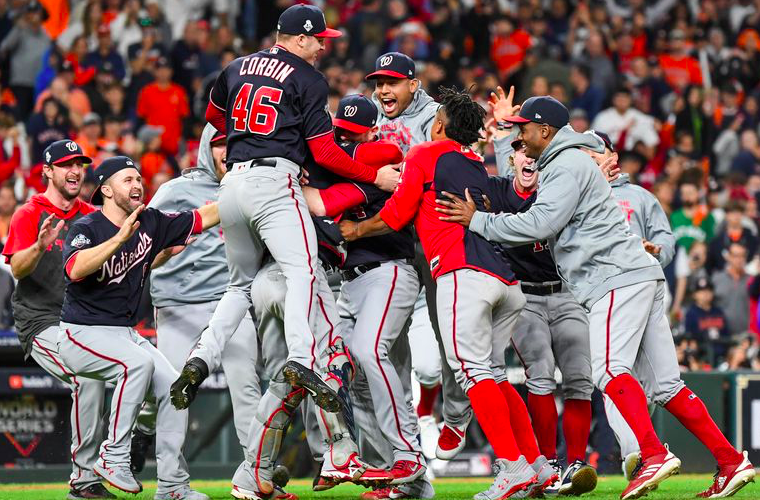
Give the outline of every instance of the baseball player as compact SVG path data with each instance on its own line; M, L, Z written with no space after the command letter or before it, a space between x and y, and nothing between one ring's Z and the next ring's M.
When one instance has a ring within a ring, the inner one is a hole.
M362 454L366 459L369 454L391 467L393 484L405 486L384 488L364 494L362 498L430 498L435 494L432 485L424 476L426 463L417 437L419 433L416 415L408 403L410 377L394 354L394 346L406 341L402 334L419 295L419 280L413 266L414 248L411 227L403 231L348 243L347 256L341 272L343 278L338 306L341 318L346 321L346 337L354 358L361 370L352 386L353 401L360 401L360 411L355 412ZM334 123L341 147L354 157L374 158L373 164L399 163L403 158L400 147L387 140L375 141L377 109L373 102L361 95L350 95L341 99ZM383 206L389 195L371 185L339 183L319 190L320 210L328 216L342 215L345 220L359 221L374 216ZM351 207L341 201L352 197L347 195L337 196L350 188L360 193ZM308 193L320 184L312 185L314 174L310 172ZM375 418L364 418L370 413Z
M591 396L593 388L589 355L588 319L584 310L562 284L546 242L535 242L534 244L516 247L508 251L506 255L526 297L526 305L516 323L512 338L512 345L525 369L528 391L528 407L541 453L548 458L558 474L557 481L544 491L549 494L577 495L594 490L597 480L596 471L584 461L591 422ZM492 177L493 193L492 205L508 213L525 212L536 201L538 186L538 174L533 160L525 156L524 146L520 140L511 141L517 135L504 129L494 141L499 177ZM563 380L562 387L564 398L563 430L567 447L567 468L563 473L557 457L556 440L558 416L554 395L556 389L555 366L559 367ZM497 88L494 110L494 118L500 122L510 114L514 87L506 97L501 88Z
M225 290L228 280L227 264L224 254L224 243L219 229L215 227L202 233L186 250L152 272L150 283L152 302L155 308L157 347L177 371L181 370L190 352L194 348ZM207 123L200 138L197 168L185 170L182 175L162 185L152 198L148 207L167 212L179 212L217 201L219 183L226 173L226 136ZM259 380L255 368L257 361L257 343L256 330L251 315L247 314L222 353L222 365L229 387L233 408L233 416L237 435L243 450L247 442L247 433L261 396Z
M325 77L313 67L317 57L324 48L324 39L339 36L340 32L326 27L324 16L318 8L308 5L294 5L285 10L279 18L277 43L273 48L236 59L221 72L212 89L206 118L218 130L226 132L228 174L222 181L219 195L220 211L230 274L230 283L209 324L210 335L204 336L183 369L177 387L177 404L188 404L202 377L219 365L222 350L251 305L250 286L260 266L265 249L277 261L288 281L284 328L289 358L284 367L286 379L293 385L306 386L321 407L335 411L339 409L338 397L313 370L319 368L315 336L312 331L317 307L315 296L317 253L314 229L298 180L308 147L316 162L353 180L375 183L387 189L393 189L399 173L391 168L377 171L353 160L333 142L331 120L326 108L328 87Z
M747 457L733 448L717 427L700 399L681 382L672 338L664 309L664 275L657 259L645 251L640 238L630 232L606 180L599 175L597 164L579 148L603 151L597 139L588 134L578 134L568 125L569 113L563 105L551 97L533 97L524 102L518 115L507 119L520 125L519 137L526 144L526 156L536 159L541 185L536 201L526 212L512 215L480 212L468 194L466 202L456 197L449 197L450 201L440 200L444 220L459 222L484 238L512 246L518 246L548 239L558 272L573 295L589 312L591 364L595 384L611 398L636 436L641 449L642 460L621 496L622 500L641 497L680 469L680 460L659 441L648 414L646 395L631 372L655 386L653 400L666 408L708 447L718 462L719 470L712 485L700 495L715 498L731 495L754 478L755 472Z
M420 405L418 409L421 431L422 446L429 458L433 458L432 448L435 446L435 456L442 459L451 459L464 448L467 427L472 417L468 401L447 364L441 365L440 360L445 356L437 322L435 284L420 247L417 246L415 266L424 287L416 302L408 335L410 346L431 346L436 339L440 352L430 349L413 349L411 358L415 374L421 387ZM432 139L431 134L433 122L439 106L419 85L414 61L404 54L393 52L381 55L376 61L374 72L367 75L366 79L376 81L373 99L380 111L378 118L378 137L395 142L405 153L413 146ZM444 400L443 410L444 426L438 439L438 427L432 415L433 404L440 389L439 383L443 384ZM436 446L429 442L437 440Z
M14 214L10 224L8 239L2 251L18 283L11 298L16 330L26 357L31 356L43 369L69 386L72 392L71 425L71 452L73 468L69 483L70 487L69 498L116 498L103 485L93 470L102 436L101 416L105 391L103 382L75 376L62 360L57 345L58 329L64 289L62 255L64 241L72 223L96 209L79 199L84 173L84 164L92 163L75 141L61 140L51 144L44 151L43 174L47 180L47 187L44 193L34 196Z
M132 160L122 155L106 159L95 172L98 183L92 202L103 205L103 209L81 218L70 227L63 251L66 284L58 340L60 355L74 375L115 383L108 432L93 470L113 486L126 492L137 493L143 489L129 468L130 435L139 409L150 386L157 400L157 439L158 487L154 499L207 500L207 496L191 489L181 448L188 413L175 410L169 403L169 387L177 374L165 357L133 328L138 319L136 314L143 287L151 267L169 256L165 249L186 244L191 236L219 223L217 204L206 205L193 211L166 214L154 209L144 210L141 177Z
M646 250L657 258L663 268L671 262L675 253L675 241L668 218L655 196L642 187L630 183L628 174L621 174L613 171L607 176L616 200L632 233L641 237ZM632 473L640 458L639 446L635 436L610 398L604 395L604 403L608 421L614 432L620 446L624 473L629 480ZM598 137L605 147L604 153L598 153L591 150L585 150L597 163L605 173L604 164L617 161L614 147L606 134L596 131L586 131ZM648 380L642 379L643 388L649 400L654 392L653 388L647 385ZM648 403L650 416L655 408L654 403Z
M450 223L441 222L435 210L436 194L448 189L462 193L467 185L475 192L481 207L483 202L482 194L489 193L488 175L479 156L470 150L469 145L477 141L486 111L464 94L443 88L442 105L434 121L431 135L434 141L416 146L407 155L402 179L396 192L376 216L361 222L341 221L341 231L349 241L402 229L412 218L436 282L437 314L447 361L470 400L475 414L496 455L496 477L490 489L475 498L492 500L540 493L543 486L554 478L554 470L538 450L527 411L521 398L507 380L504 354L515 322L525 302L508 262L495 246Z

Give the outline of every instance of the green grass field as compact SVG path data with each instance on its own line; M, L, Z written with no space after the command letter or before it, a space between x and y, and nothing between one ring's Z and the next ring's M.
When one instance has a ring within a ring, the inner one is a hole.
M646 497L655 500L678 500L693 499L697 493L705 488L711 483L712 477L708 475L681 475L672 478L663 483L657 491L651 493ZM0 485L0 500L64 500L68 491L66 485L59 483L14 484ZM448 478L434 481L437 499L470 499L473 494L488 487L489 483L481 479L458 479ZM303 480L294 480L288 485L287 490L298 495L302 499L356 499L364 489L351 485L342 485L330 491L319 493L311 492L311 481ZM597 499L616 499L625 486L625 480L620 476L600 478L597 488L594 492L583 497ZM214 499L229 499L229 481L224 480L192 482L192 486L206 493ZM116 493L121 498L132 500L152 500L156 483L145 483L146 490L139 495ZM760 485L750 484L734 496L735 499L760 499Z

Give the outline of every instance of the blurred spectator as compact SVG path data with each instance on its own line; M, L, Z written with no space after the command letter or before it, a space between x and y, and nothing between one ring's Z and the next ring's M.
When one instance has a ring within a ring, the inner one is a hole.
M730 336L727 326L727 322L722 310L714 305L714 293L712 285L708 279L702 278L697 282L693 297L693 302L686 311L684 322L684 335L691 339L696 340L698 346L710 353L711 364L715 365L717 360L725 356Z
M85 57L82 64L87 67L103 68L106 63L110 64L111 70L116 80L120 81L125 78L126 72L123 59L114 47L111 35L111 31L108 25L103 24L97 28L97 49L88 53Z
M604 92L591 82L591 70L586 64L576 64L572 66L570 73L570 83L573 89L570 107L576 109L581 109L585 111L588 119L593 121L597 115L601 110L604 99Z
M168 163L166 155L161 151L162 141L163 127L157 126L145 125L138 131L137 138L143 149L142 155L140 158L141 172L144 182L147 186L151 185L153 176L160 172L167 172L171 174L171 168Z
M606 51L604 38L600 32L596 30L591 30L586 41L584 50L581 55L576 57L574 61L584 64L588 66L593 77L594 83L598 85L605 95L609 95L615 87L617 79L615 69Z
M738 200L730 200L726 205L724 223L709 244L707 267L709 272L722 270L725 265L725 256L731 243L740 243L747 251L747 260L751 261L757 253L758 245L757 229L751 221L744 222L745 204Z
M199 60L201 51L198 42L198 23L191 21L186 24L182 38L174 43L168 58L171 61L173 73L173 81L183 87L187 95L194 95L194 90L196 83L200 79L199 70Z
M688 181L681 184L679 192L682 207L671 214L671 226L678 245L688 250L695 241L708 242L713 238L715 222L708 206L700 203L700 195L699 188L694 182Z
M127 98L126 102L128 107L133 110L137 107L137 101L140 91L154 80L155 63L160 57L165 56L166 50L159 40L157 28L151 22L141 23L142 35L142 40L129 46L128 50L130 70L131 72L129 85L127 89Z
M570 113L569 123L573 130L579 133L583 133L590 128L590 123L587 112L584 109L578 108L577 109L573 109Z
M171 22L173 39L179 39L185 30L187 24L192 21L197 21L206 15L207 10L211 11L221 24L225 24L229 21L227 17L230 10L231 2L224 0L161 0L165 10L166 16Z
M33 164L41 164L43 160L42 155L45 148L50 144L56 141L65 139L70 137L71 129L70 124L63 105L54 98L49 96L42 104L42 108L40 112L32 114L27 125L27 133L31 141L31 158Z
M753 348L751 339L747 337L743 339L737 344L729 348L726 360L718 366L718 370L723 371L731 371L752 369L756 370L760 369L760 365L757 360L752 354L756 354L756 348Z
M112 85L117 82L114 72L114 67L110 61L104 61L97 69L94 77L89 83L82 87L89 99L92 111L102 116L108 113L108 105L105 99L106 90Z
M17 206L17 201L15 196L14 183L13 181L4 181L0 187L0 246L4 246L8 235L11 219Z
M130 45L140 43L142 36L142 32L141 23L150 21L145 18L140 17L140 0L126 0L123 10L119 12L110 24L111 37L118 42L116 48L123 61L128 60L128 50Z
M103 11L101 2L98 0L87 0L82 8L74 9L80 14L69 25L67 29L56 39L56 43L63 51L70 51L81 36L86 46L85 51L94 50L97 46L97 28L103 24ZM75 16L74 11L71 16Z
M700 157L709 152L708 146L713 142L712 121L708 119L703 110L703 105L702 92L699 87L693 86L687 89L684 96L680 98L676 101L676 114L675 131L676 135L681 134L686 134L693 139L694 152L696 157Z
M748 287L750 277L746 273L745 268L747 261L747 250L741 243L731 243L727 249L725 270L716 272L713 276L713 281L716 297L716 304L723 310L727 320L728 331L731 335L735 335L747 332L749 328L750 302Z
M89 99L86 93L79 88L71 86L67 79L62 76L57 76L51 83L49 88L38 95L34 109L35 112L39 112L42 108L42 103L49 97L53 97L65 106L69 112L69 117L73 126L77 127L81 126L84 116L91 112L91 107Z
M91 158L95 158L98 154L98 143L101 136L101 129L102 121L99 115L95 113L89 113L84 118L80 131L75 140L81 147L85 155Z
M525 31L516 26L513 20L504 16L495 20L492 25L492 37L490 51L490 56L495 65L501 80L506 81L510 79L512 75L520 69L523 61L526 50L530 47L531 43L530 35Z
M96 67L86 67L81 64L88 52L88 48L85 36L81 35L74 39L70 49L66 56L67 66L62 66L62 69L70 70L73 74L73 79L70 83L80 86L86 85L95 77Z
M592 129L607 133L615 146L619 150L631 150L640 143L644 146L647 158L652 158L655 152L655 148L659 142L658 136L653 118L632 107L631 92L622 86L616 90L612 99L612 106L600 112L592 122Z
M0 184L8 180L13 178L16 169L20 166L21 154L21 149L19 145L19 130L12 116L4 112L0 112ZM10 146L10 155L5 146Z
M700 357L699 347L696 340L683 337L676 341L676 354L681 372L698 371L704 370L705 366Z
M189 116L190 112L187 95L182 87L171 82L172 70L168 61L162 57L156 62L155 82L148 85L141 91L137 104L137 116L150 125L163 127L163 131L161 147L162 151L169 155L175 156L179 149L179 142L182 131L182 120Z
M734 158L731 164L731 171L736 172L740 172L748 178L753 175L760 175L760 141L758 141L758 136L755 130L748 129L741 132L739 140L740 144L740 150Z
M673 29L670 33L670 40L668 53L661 54L659 58L659 64L663 68L666 81L670 87L680 92L690 85L702 85L703 81L702 73L697 60L690 56L686 40L686 35L681 29Z
M740 151L740 142L738 133L741 129L744 120L744 116L740 114L733 119L728 127L723 129L718 135L712 146L712 152L716 158L715 165L713 170L716 175L722 176L727 174L732 168L734 160Z
M676 319L681 319L683 306L688 305L691 301L691 295L694 291L698 282L703 279L709 279L709 275L705 268L707 257L707 246L700 241L696 241L687 252L683 247L678 249L675 259L675 275L676 281L675 294L671 310L671 315Z
M16 98L19 118L24 119L29 116L34 104L34 93L36 77L42 68L43 58L50 45L50 39L47 33L42 27L43 18L47 13L38 1L32 0L23 8L23 15L18 18L14 27L3 40L0 46L0 54L10 60L10 87Z

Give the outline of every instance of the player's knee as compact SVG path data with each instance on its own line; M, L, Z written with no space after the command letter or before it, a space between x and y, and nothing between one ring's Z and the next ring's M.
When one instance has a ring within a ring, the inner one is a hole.
M542 377L530 378L526 380L526 385L530 393L538 395L542 395L553 394L556 388L556 382L554 378L544 376Z
M590 373L572 373L563 377L562 388L563 394L566 399L588 399L593 391L594 387Z
M149 355L136 357L127 364L127 370L128 376L143 378L152 378L155 370L155 366L153 360Z
M657 404L663 406L666 404L685 387L685 383L679 378L674 378L665 381L658 384L658 387L653 392L653 394L647 394L648 399Z
M351 354L356 362L360 364L363 367L372 362L375 361L375 354L374 343L354 338L349 347Z

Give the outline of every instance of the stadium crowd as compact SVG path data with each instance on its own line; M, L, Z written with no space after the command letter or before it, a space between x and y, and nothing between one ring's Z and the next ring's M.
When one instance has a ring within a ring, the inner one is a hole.
M313 0L325 12L329 24L344 31L344 37L329 42L318 66L329 79L331 111L344 94L374 90L363 78L381 52L399 51L415 59L423 87L435 97L440 84L470 89L483 103L497 85L516 87L519 102L533 95L551 95L571 108L571 125L578 131L593 129L608 134L619 156L618 165L633 181L653 191L669 216L678 247L676 258L666 270L671 297L670 313L682 370L760 369L758 313L760 259L758 227L760 214L760 0L579 0ZM209 91L220 69L236 57L273 44L272 25L293 0L0 0L0 241L5 241L12 212L34 193L42 192L42 150L56 140L73 137L96 163L121 153L139 159L148 194L195 162ZM13 283L6 268L0 281L0 299L5 305ZM480 146L490 165L495 165L488 129ZM95 182L91 174L82 195L88 199ZM0 321L9 327L7 309Z

